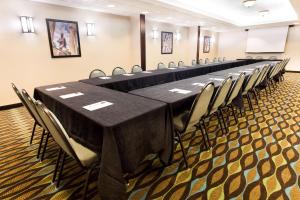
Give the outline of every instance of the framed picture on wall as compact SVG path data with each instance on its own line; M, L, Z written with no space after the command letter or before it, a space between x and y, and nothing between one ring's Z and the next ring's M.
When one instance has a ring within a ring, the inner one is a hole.
M161 32L161 54L172 54L173 52L173 33L171 32Z
M78 23L74 21L70 21L53 19L46 19L50 49L52 58L76 57L81 57L80 41L78 27Z
M203 53L209 53L210 51L211 37L209 36L204 36L204 42L203 49Z

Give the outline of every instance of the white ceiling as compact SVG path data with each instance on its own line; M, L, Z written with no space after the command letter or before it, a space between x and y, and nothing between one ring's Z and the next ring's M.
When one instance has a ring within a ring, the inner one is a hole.
M251 27L265 25L273 26L275 25L292 24L299 20L294 7L296 1L298 6L299 0L292 0L292 5L289 0L257 0L256 5L250 8L247 8L242 5L242 0L31 0L40 2L84 9L115 14L127 16L137 15L143 12L147 11L147 19L157 21L169 23L184 26L195 26L199 25L206 29L217 31L224 31L239 28ZM268 15L263 17L259 15L259 11L268 9L270 11ZM108 7L108 5L114 5L114 7Z

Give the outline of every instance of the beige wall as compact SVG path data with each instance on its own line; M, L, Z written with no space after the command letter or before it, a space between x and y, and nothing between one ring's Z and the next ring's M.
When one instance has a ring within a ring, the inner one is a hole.
M102 68L107 74L111 74L112 69L117 66L123 67L129 72L133 64L140 64L139 16L130 17L126 17L59 6L50 5L38 3L27 0L0 0L0 67L1 71L0 80L0 106L11 104L19 102L11 87L10 83L13 82L21 88L25 88L31 95L35 87L43 85L72 81L76 81L82 79L87 78L90 71L95 68ZM167 63L171 61L177 62L182 59L186 64L190 64L192 59L194 59L196 54L196 28L183 27L167 24L147 21L146 25L147 69L156 69L157 62L162 62ZM63 19L77 21L79 26L79 30L82 56L77 58L51 58L45 18ZM183 38L179 41L174 40L174 50L172 55L161 55L161 48L160 39L152 40L151 33L153 27L157 27L161 31L168 31L175 32L179 30ZM33 16L36 34L22 34L21 30L19 16ZM96 23L96 36L90 37L86 36L86 22ZM215 57L217 52L215 50L218 45L213 45L211 53L202 57Z
M289 57L291 60L287 67L287 70L300 71L300 57L298 56L300 51L300 26L290 27L285 50L285 53L263 54L249 54L245 53L246 48L247 36L247 32L243 31L233 31L229 32L219 33L219 40L218 44L219 46L218 51L218 55L227 57L229 59L244 58L248 55L254 57L259 56L263 56L264 58L268 58L271 56L276 56L279 58L285 58Z

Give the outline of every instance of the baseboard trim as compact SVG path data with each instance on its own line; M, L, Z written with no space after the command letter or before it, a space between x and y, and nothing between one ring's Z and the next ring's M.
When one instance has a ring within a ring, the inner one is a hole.
M300 71L299 71L285 70L287 71L285 72L292 73L300 73Z
M20 107L24 105L21 103L15 103L17 104L12 104L8 105L0 106L0 111L7 110Z

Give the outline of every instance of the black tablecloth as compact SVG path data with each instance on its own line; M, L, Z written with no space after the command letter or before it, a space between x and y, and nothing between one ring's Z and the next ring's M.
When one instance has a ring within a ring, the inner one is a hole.
M173 136L171 130L170 122L166 104L161 102L140 97L78 82L73 82L35 88L34 97L42 101L49 109L55 113L70 136L82 144L101 154L100 172L98 181L100 195L102 199L123 199L125 195L125 182L123 176L124 172L133 172L146 155L153 153L159 153L162 161L166 163L171 160L173 148ZM81 107L101 101L113 102L113 105L94 111L88 111ZM85 95L63 100L60 96L66 94L74 93L81 92ZM46 91L47 88L57 87L58 86L65 86L65 89L52 91Z
M251 61L245 60L240 60L238 61L227 61L220 63L216 63L204 65L187 66L183 68L173 69L167 69L155 70L149 71L152 73L139 72L134 74L130 76L124 75L119 75L113 76L105 80L101 78L96 78L81 80L79 81L81 82L89 84L108 88L124 92L128 92L129 91L147 87L184 79L202 75L220 70L227 69L248 64Z

